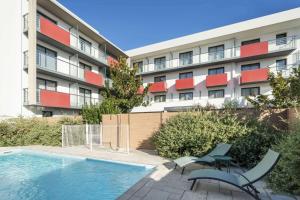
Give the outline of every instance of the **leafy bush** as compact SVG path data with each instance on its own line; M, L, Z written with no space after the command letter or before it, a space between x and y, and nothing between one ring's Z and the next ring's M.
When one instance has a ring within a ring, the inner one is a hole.
M29 119L17 118L19 119L14 119L0 122L0 146L12 146L35 145L40 145L57 146L61 145L61 124L78 124L82 123L80 119L75 120L69 118L65 118L57 122L47 122L46 120L36 119L38 118Z
M299 195L300 193L300 128L299 131L295 131L291 133L286 137L277 145L273 146L275 150L281 153L281 157L277 165L268 178L268 182L271 187L274 191L282 192L286 192Z
M231 152L232 157L243 165L246 166L252 166L264 155L269 147L276 141L275 138L280 134L274 131L270 132L270 128L264 126L256 121L249 122L244 120L240 120L234 113L224 110L226 111L205 111L190 113L182 113L168 119L154 135L153 140L155 146L159 154L164 157L172 158L176 158L187 155L197 156L201 156L205 154L213 148L219 143L232 143L233 145Z

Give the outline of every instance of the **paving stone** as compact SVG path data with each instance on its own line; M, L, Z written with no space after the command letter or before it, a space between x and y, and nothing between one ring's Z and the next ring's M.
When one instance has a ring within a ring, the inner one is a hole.
M232 200L232 196L231 192L227 193L219 192L208 192L207 195L207 200Z
M253 198L251 196L244 192L238 191L232 191L232 199L235 200L253 200Z
M148 192L153 188L150 187L143 187L137 191L134 195L136 197L142 197L146 196Z
M183 193L181 194L173 194L171 193L168 198L168 200L181 200Z
M185 191L181 199L182 200L206 200L207 196L207 192L203 191L201 192Z
M167 200L169 195L170 195L170 193L163 191L155 189L152 189L146 196L146 197L142 199L144 200Z
M270 196L272 200L295 200L295 198L291 196L282 195L276 194L271 194Z

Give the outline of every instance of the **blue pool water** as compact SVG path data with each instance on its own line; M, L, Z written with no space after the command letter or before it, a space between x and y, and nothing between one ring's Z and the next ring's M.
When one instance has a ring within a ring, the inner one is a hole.
M28 151L18 151L16 152L0 155L0 199L7 200L101 200L110 200L115 199L123 193L152 170L144 166L122 164L112 162L71 157L60 156L49 154L39 153Z

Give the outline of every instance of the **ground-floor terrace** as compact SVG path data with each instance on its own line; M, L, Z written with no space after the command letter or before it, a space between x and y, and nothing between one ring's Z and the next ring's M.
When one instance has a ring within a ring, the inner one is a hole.
M84 147L71 147L65 148L57 147L35 146L28 146L26 147L0 147L0 152L16 149L25 149L41 151L49 153L54 153L75 156L79 156L97 159L103 159L126 162L151 165L155 167L155 170L150 174L142 179L125 193L118 198L121 200L191 200L195 199L200 200L243 200L252 199L249 195L227 184L221 183L217 181L207 180L198 181L192 192L190 189L192 183L187 180L189 172L194 169L200 168L205 166L196 165L190 166L182 176L179 170L174 170L174 164L169 160L156 155L154 151L144 150L133 151L128 154L104 150L95 150L91 151ZM284 194L276 194L266 187L265 182L261 181L255 184L255 185L260 192L260 198L264 200L287 200L300 199L300 197L283 195ZM239 170L234 168L230 171L233 173Z

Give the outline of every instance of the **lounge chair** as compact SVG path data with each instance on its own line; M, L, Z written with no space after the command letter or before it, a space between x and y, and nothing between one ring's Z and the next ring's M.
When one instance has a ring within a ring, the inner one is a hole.
M259 191L252 184L256 182L261 179L271 171L277 163L280 157L280 154L274 151L269 149L267 153L261 161L253 168L246 172L242 174L230 174L223 171L211 169L205 169L195 170L190 173L188 180L193 182L191 189L192 190L197 180L202 179L209 179L216 180L227 183L236 187L249 194L255 199L260 200L259 195L258 197Z
M179 158L173 161L176 165L175 166L175 170L177 166L178 166L182 168L181 174L183 174L185 169L186 165L193 163L207 164L209 165L214 164L215 160L213 157L214 156L219 155L223 156L227 154L229 151L232 145L230 144L220 143L210 152L204 156L203 157L199 157L187 156Z

